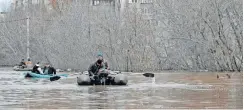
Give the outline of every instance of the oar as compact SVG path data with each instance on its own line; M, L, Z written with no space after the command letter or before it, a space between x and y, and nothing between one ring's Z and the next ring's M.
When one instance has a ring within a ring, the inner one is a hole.
M154 73L144 73L143 76L148 77L152 77L153 78L154 77Z

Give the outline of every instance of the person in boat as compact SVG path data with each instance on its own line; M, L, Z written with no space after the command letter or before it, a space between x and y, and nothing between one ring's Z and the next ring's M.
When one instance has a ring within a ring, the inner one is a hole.
M19 65L20 68L26 68L26 65L24 59L22 59Z
M102 64L105 69L110 69L108 67L108 63L104 60L103 55L100 51L97 56L98 61L99 59L102 60Z
M39 74L43 74L43 71L41 69L39 62L36 64L35 65L32 70L33 73Z
M44 74L55 75L56 75L56 69L53 67L48 63L46 63L44 68L43 71Z
M27 67L28 68L32 68L33 66L32 62L31 61L29 57L28 59L25 63Z
M98 59L95 63L90 65L88 70L89 76L93 76L90 78L94 78L94 76L98 75L99 70L105 67L102 65L102 62L104 62L100 59Z

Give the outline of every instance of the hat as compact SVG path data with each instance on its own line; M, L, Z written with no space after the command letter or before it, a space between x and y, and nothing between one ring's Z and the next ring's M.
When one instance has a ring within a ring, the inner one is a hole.
M99 56L103 57L103 56L102 52L100 52L96 55Z

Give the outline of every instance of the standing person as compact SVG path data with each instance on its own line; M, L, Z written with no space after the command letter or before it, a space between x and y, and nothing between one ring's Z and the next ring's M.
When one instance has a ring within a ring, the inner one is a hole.
M53 67L49 65L51 64L47 63L46 63L44 68L43 71L44 74L55 75L56 75L56 69Z
M39 74L43 74L43 71L41 69L39 62L36 64L35 65L32 70L33 73Z

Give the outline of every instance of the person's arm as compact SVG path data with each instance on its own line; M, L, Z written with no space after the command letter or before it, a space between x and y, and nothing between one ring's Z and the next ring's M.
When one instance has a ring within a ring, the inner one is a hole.
M56 69L53 67L52 66L54 75L56 75Z
M88 69L88 71L89 75L93 76L95 74L91 71L93 70L93 65L90 65Z
M25 65L22 63L25 63L21 61L20 63L20 67L21 66Z
M46 66L45 66L43 70L43 74L45 72Z
M108 63L107 62L103 63L105 64L105 69L110 69L108 67Z
M99 68L99 70L103 70L106 69L105 63L103 61L102 64Z
M43 74L43 72L39 66L38 68L38 72L39 70L40 74Z

